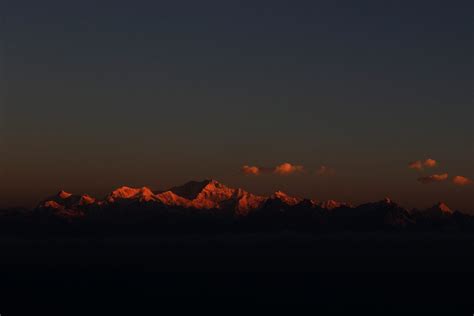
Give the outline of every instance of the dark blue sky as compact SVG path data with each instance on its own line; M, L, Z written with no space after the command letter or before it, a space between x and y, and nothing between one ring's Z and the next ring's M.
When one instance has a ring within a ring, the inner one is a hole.
M470 1L212 1L74 1L7 1L0 3L1 29L1 170L0 205L29 203L61 188L101 195L119 185L146 185L156 188L164 188L192 179L213 178L263 194L281 188L293 194L323 199L334 198L357 202L389 195L408 206L425 206L441 199L458 208L474 209L473 186L457 187L448 182L423 185L415 180L420 175L443 172L474 178L473 82L474 60L472 5ZM306 166L307 173L286 177L269 176L245 177L238 172L241 165L273 166L286 161ZM407 169L407 162L428 157L436 158L440 167L421 174ZM335 176L318 178L313 172L323 163L337 170Z

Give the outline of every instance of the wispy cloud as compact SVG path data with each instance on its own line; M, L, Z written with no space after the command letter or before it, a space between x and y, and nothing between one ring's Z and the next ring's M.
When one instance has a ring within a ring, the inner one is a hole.
M435 174L418 178L418 181L423 184L427 184L432 183L446 181L448 178L448 173L445 173L441 174Z
M427 158L426 160L422 161L420 160L414 161L408 164L409 169L422 170L425 168L432 168L437 166L437 161L431 158Z
M301 172L304 170L302 165L294 165L290 163L286 162L279 165L274 168L274 172L275 174L284 175L288 175Z
M336 171L332 168L325 165L321 165L316 172L318 176L329 176L334 175Z
M466 177L462 176L455 176L454 178L453 176L452 182L456 185L463 186L468 185L473 183L473 181Z

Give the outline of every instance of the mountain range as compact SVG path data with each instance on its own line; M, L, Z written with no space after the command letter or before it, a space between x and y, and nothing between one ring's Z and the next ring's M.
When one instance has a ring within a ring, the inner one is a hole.
M215 180L191 181L164 191L154 191L147 187L135 188L124 186L116 189L103 198L99 199L86 195L77 195L63 191L44 199L32 210L0 210L0 223L9 221L28 218L28 222L55 223L95 223L120 223L124 225L146 225L158 227L179 225L185 222L189 225L237 225L259 229L351 230L417 229L447 230L474 229L474 217L455 211L442 202L424 210L413 209L409 210L386 198L377 202L366 203L356 206L335 200L321 201L293 197L279 190L270 196L255 195L242 189L231 188Z
M49 210L59 216L72 217L79 217L86 216L88 210L106 208L112 206L121 206L134 205L138 203L152 205L164 208L177 208L201 210L220 210L233 211L235 216L245 216L252 212L266 207L276 201L287 207L291 207L306 204L314 208L329 210L344 207L352 207L350 204L332 200L322 201L310 200L291 196L281 191L277 191L270 196L261 196L250 193L242 189L231 188L215 180L206 180L202 181L190 181L181 186L177 186L164 191L155 192L148 187L134 188L125 186L118 188L110 193L104 199L97 199L88 195L75 195L62 190L56 194L45 199L37 205L37 210Z

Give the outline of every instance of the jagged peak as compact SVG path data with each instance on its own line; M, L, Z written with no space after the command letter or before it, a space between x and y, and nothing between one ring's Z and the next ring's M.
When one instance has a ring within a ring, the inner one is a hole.
M116 189L110 193L107 199L111 202L112 202L116 199L128 199L139 198L142 200L148 200L153 198L154 194L151 189L147 188L149 187L134 188L126 186L123 186Z
M151 189L150 189L147 187L135 188L126 186L122 186L113 191L112 193L152 193Z
M153 191L149 188L145 186L139 189L139 193L141 193L143 195L154 195Z
M447 213L452 214L453 212L449 206L445 203L443 202L439 202L431 208L436 209L437 209L443 212L443 213Z
M289 195L284 192L280 190L276 191L270 196L273 198L282 198L289 197Z
M226 194L224 195L232 194L236 190L226 186L218 181L213 179L207 179L203 181L190 181L181 186L174 187L169 190L174 193L189 200L193 200L197 198L204 193L207 195L216 194Z
M245 215L252 210L260 208L264 203L267 199L266 197L254 195L246 192L246 193L237 198L237 200L236 211L241 215Z
M227 186L221 183L216 180L207 180L204 182L208 182L197 195L196 198L205 196L209 197L213 195L218 196L225 198L238 197L249 193L240 188L236 189Z
M164 204L170 206L188 206L190 202L186 199L178 195L173 192L168 190L155 195L155 198L162 202Z
M59 193L58 191L57 196L62 199L66 199L72 196L72 194L63 190L59 191Z
M399 204L390 198L389 197L385 197L385 198L377 202L369 203L365 203L368 204L374 204L378 205L383 206L394 208L398 208L396 207L403 208Z
M138 189L127 186L122 186L120 187L119 187L112 191L112 193L131 192L130 191L134 190L133 191L137 190Z
M214 189L228 189L235 190L230 188L216 180L210 179L212 180L206 180L201 183L205 184L203 189L213 190Z
M44 202L43 207L48 208L58 209L62 208L62 205L61 205L55 201L51 200Z
M238 188L234 190L234 195L238 197L241 196L245 195L250 194L250 193L246 191L241 188Z
M278 190L272 194L270 198L273 199L277 199L282 201L287 204L292 206L297 204L302 201L302 199L295 197L290 196L284 192L280 190Z
M81 205L87 205L95 203L96 199L86 194L85 194L81 196L79 203Z
M169 190L158 193L158 194L155 195L155 197L161 200L165 199L169 199L178 200L188 201L187 199L180 196Z
M169 190L161 192L157 194L155 195L157 196L174 196L178 197L178 195L173 192Z

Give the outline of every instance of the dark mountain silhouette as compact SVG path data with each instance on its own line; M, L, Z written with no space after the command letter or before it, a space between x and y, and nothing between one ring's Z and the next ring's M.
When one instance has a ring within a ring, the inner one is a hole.
M188 182L181 186L174 187L169 190L170 191L180 196L189 200L192 200L196 198L206 187L207 186L214 184L218 184L218 182L214 182L213 180L206 180L200 182L196 181L192 181ZM220 188L220 184L219 182L219 186Z
M255 195L244 190L231 188L215 180L206 180L200 182L194 181L163 191L155 192L146 187L139 188L121 187L113 191L101 200L87 195L77 195L62 191L41 201L34 210L16 209L4 210L0 212L0 223L5 225L13 223L28 223L34 227L39 223L43 225L63 225L67 224L77 227L98 228L105 225L109 228L137 231L171 231L183 228L200 231L229 230L293 230L316 231L372 231L395 230L439 230L464 231L474 229L473 217L452 210L443 202L424 210L408 210L387 198L377 202L365 203L355 207L347 203L330 200L321 202L292 196L280 191L267 197ZM10 230L16 226L11 224Z
M379 230L387 228L406 228L415 223L415 220L412 218L407 210L388 198L383 199L385 200L373 203L365 203L354 208L344 207L335 208L330 217L331 223L341 229L360 230Z

